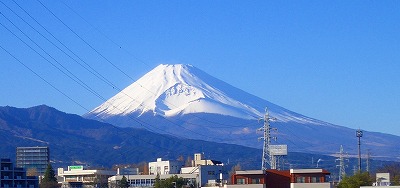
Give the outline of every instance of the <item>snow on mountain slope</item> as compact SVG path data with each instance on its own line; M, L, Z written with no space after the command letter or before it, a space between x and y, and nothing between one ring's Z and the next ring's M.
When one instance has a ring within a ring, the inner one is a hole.
M355 130L342 126L335 125L298 114L234 87L190 65L179 65L160 65L120 92L84 116L84 117L105 121L121 127L139 127L155 132L179 137L237 144L252 147L261 147L261 143L257 142L259 135L255 133L263 125L256 120L263 117L267 106L269 114L278 120L271 123L274 128L278 128L278 132L272 131L273 136L277 136L279 140L272 144L287 144L291 151L297 151L328 154L336 153L342 144L347 152L355 154L357 152ZM400 137L392 135L364 131L363 142L365 147L379 153L381 158L391 159L396 158L400 150L394 143L400 143Z
M134 113L143 114L147 112L151 112L155 115L161 115L165 117L170 117L194 113L209 113L230 116L245 119L257 119L263 116L265 107L268 106L272 116L273 116L284 122L292 121L301 123L324 124L322 122L297 114L249 94L209 75L206 73L190 65L176 64L178 65L160 65L129 86L106 102L96 108L88 113L101 118L106 118L110 116L121 116Z

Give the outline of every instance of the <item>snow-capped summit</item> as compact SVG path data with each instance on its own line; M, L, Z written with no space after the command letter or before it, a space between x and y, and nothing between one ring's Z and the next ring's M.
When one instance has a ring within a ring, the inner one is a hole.
M134 113L142 114L148 112L164 116L173 116L179 114L198 113L202 112L211 113L216 113L244 118L256 117L260 115L257 110L245 106L238 101L229 97L221 91L201 79L201 75L209 81L215 80L215 79L190 65L176 64L178 65L160 65L129 86L100 106L89 113L97 113L101 116L118 115L124 115ZM201 74L199 76L194 73Z
M179 137L237 144L254 147L261 147L261 143L257 142L259 135L255 132L263 125L257 121L264 116L265 108L268 107L269 114L278 120L271 123L273 128L278 128L278 132L271 130L272 134L278 137L278 141L273 144L287 144L291 151L301 151L331 154L339 150L340 145L344 145L347 152L351 153L357 151L355 146L348 143L355 143L354 130L346 127L335 125L298 114L234 87L190 65L176 64L178 65L160 65L155 68L111 98L84 116L84 117L105 121L121 127L135 127L144 128L154 132L171 135ZM366 146L378 152L386 152L388 157L399 150L392 144L400 142L400 137L384 134L364 131L363 141Z
M194 113L203 113L216 114L244 119L257 119L263 116L265 107L268 106L272 114L281 121L292 121L314 123L318 124L321 123L291 112L282 108L236 88L202 71L191 65L175 64L177 65L159 65L135 82L90 112L88 113L100 118L106 118L110 116L122 116L130 114L138 114L138 116L150 112L156 115L160 115L165 117L169 117Z

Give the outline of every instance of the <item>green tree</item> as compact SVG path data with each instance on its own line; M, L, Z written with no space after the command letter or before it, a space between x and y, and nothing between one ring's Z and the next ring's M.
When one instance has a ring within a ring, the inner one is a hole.
M55 173L50 163L47 166L46 170L42 179L41 178L40 188L55 188L59 187L58 184L56 176L55 178Z
M130 186L128 181L126 180L128 179L124 176L123 176L119 183L119 188L128 188Z
M181 177L179 179L177 175L171 176L171 177L164 180L162 180L159 178L159 174L158 176L157 174L154 186L156 188L181 188L188 183L188 182Z
M161 188L161 182L160 175L157 173L155 180L154 187L157 188Z
M352 176L345 176L342 180L338 185L338 188L358 188L361 186L368 186L372 185L373 181L368 172L361 173L359 172Z

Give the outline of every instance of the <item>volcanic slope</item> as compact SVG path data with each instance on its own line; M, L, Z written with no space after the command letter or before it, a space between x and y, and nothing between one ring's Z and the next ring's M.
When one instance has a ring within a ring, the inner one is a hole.
M355 130L342 126L335 125L305 116L286 109L261 98L234 87L212 76L193 66L179 64L175 65L160 65L155 68L111 98L85 115L84 117L110 122L117 126L126 127L135 127L144 128L151 131L181 137L236 144L260 148L262 144L256 140L262 134L256 134L257 129L263 125L257 121L264 116L267 106L270 117L277 118L270 124L279 131L272 130L273 136L279 139L272 144L287 144L290 151L309 152L325 154L333 154L339 151L340 145L344 145L345 151L351 154L357 154L357 141L355 135ZM400 143L400 136L364 131L363 143L364 149L369 149L375 153L379 153L379 157L395 159L400 149L394 143Z

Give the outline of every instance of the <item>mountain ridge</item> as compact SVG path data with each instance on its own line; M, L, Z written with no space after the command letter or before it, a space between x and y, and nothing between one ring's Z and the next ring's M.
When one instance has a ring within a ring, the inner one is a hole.
M168 110L175 110L184 114L197 113L205 112L206 113L214 113L247 119L257 119L264 116L264 108L267 106L274 110L269 113L281 121L298 121L300 122L304 120L318 124L320 122L285 109L246 92L218 79L191 65L162 65L158 66L108 100L104 103L85 115L83 116L92 116L93 114L106 117L109 115L126 115L132 113L144 114L149 111L159 115L168 114ZM244 98L250 100L243 102L238 100ZM178 113L171 113L166 117L170 117ZM189 109L180 109L183 107L189 107ZM239 108L239 110L231 110L229 109ZM159 103L161 108L156 108ZM267 103L267 105L257 105L260 104ZM171 100L174 96L176 100Z
M122 128L110 124L82 118L78 115L65 113L51 107L42 105L28 108L0 107L0 134L4 143L0 145L0 157L15 159L15 147L50 146L50 159L54 168L64 167L71 165L83 165L88 169L109 168L116 164L135 164L153 161L160 157L167 160L175 160L181 157L193 157L194 153L204 152L207 159L213 159L221 161L230 169L231 165L239 164L244 169L260 169L262 150L238 145L209 142L201 140L185 139L150 132L144 129ZM331 156L303 153L290 152L282 166L285 170L290 166L297 168L314 168L316 164L312 164L312 159L322 159L326 162L319 163L319 167L327 169L336 175L338 170L335 166L335 158ZM370 160L371 170L392 162ZM351 158L349 164L358 164L356 158ZM26 132L30 132L30 135L21 136Z
M225 143L230 143L259 148L263 145L257 142L259 135L255 133L263 124L257 124L258 119L264 116L264 108L268 107L269 116L278 119L270 123L272 127L278 128L278 132L272 131L272 136L278 136L278 141L272 144L288 144L291 151L311 152L325 154L332 154L337 152L342 144L349 151L355 153L357 149L356 145L355 130L347 127L332 124L311 118L286 109L228 84L190 65L160 65L155 68L111 98L83 116L94 119L105 120L121 127L146 127L152 131L165 134L172 134L178 137L200 139ZM365 131L363 139L365 146L389 158L397 158L396 154L400 151L392 143L400 142L400 137L386 134L381 134Z
M0 107L0 136L5 139L5 144L0 145L0 152L15 157L15 148L23 146L49 146L51 149L51 160L61 165L70 165L81 163L92 166L97 166L118 164L135 163L150 160L154 160L159 157L165 157L175 159L179 157L179 155L190 156L202 150L208 154L219 158L225 155L231 156L231 160L235 160L239 155L238 151L243 150L250 152L246 154L239 154L255 160L261 154L258 149L250 148L228 144L222 144L196 140L178 138L168 135L162 135L148 131L144 129L126 128L121 128L110 124L83 118L78 115L65 113L44 105L27 108ZM227 153L220 152L225 149Z

